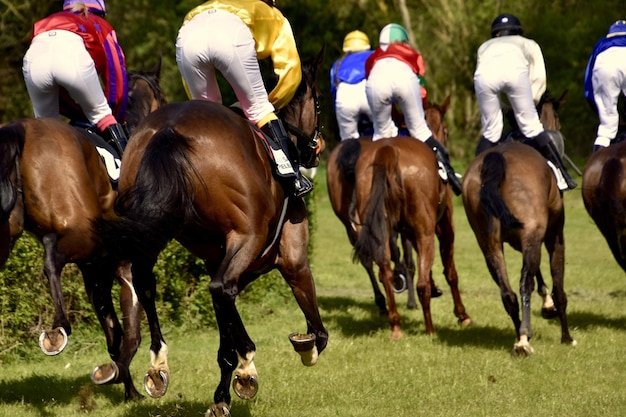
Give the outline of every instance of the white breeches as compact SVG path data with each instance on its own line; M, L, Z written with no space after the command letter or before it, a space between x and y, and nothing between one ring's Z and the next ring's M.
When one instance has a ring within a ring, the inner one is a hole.
M83 40L80 36L70 32L61 30L55 30L42 33L35 37L24 57L22 69L27 90L33 105L34 114L35 118L48 117L59 118L59 87L65 88L73 99L78 103L89 122L95 125L105 117L112 114L103 91L93 60L86 49Z
M597 106L600 123L597 130L596 145L608 146L611 140L615 139L618 129L619 121L619 117L617 105L620 92L626 94L626 47L612 47L598 55L594 67L592 76L594 99Z
M398 103L403 112L407 128L411 136L425 142L432 134L426 123L423 107L419 80L417 76L408 65L394 58L386 58L377 62L372 69L366 82L366 93L373 116L374 135L373 140L389 137L398 136L398 129L392 119L392 105L394 101Z
M365 90L366 80L363 80L356 84L351 84L343 82L337 86L335 105L336 116L341 140L350 139L356 139L360 137L358 127L359 117L363 115L367 116L372 121L372 113L369 106Z
M482 135L488 140L493 143L497 142L501 137L503 129L503 116L501 108L500 94L506 95L512 108L520 130L526 138L533 138L540 134L544 129L541 123L534 103L528 70L522 67L513 72L509 67L502 68L495 65L488 68L481 68L481 72L477 71L474 77L474 84L478 104L481 115Z
M268 98L256 54L255 43L250 30L240 18L233 14L220 10L212 9L196 16L181 27L176 42L176 59L181 74L186 84L192 99L199 99L222 103L222 99L216 77L216 70L220 72L232 87L243 110L249 120L256 123L275 110Z

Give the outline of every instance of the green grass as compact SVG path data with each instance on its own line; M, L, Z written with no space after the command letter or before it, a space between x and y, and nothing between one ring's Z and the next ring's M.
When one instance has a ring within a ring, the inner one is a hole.
M460 199L455 197L456 259L463 301L475 324L467 329L459 328L452 312L452 301L444 279L440 259L436 259L434 273L445 295L432 301L432 314L437 336L425 335L421 310L406 310L406 294L397 295L405 337L392 343L386 317L379 317L368 280L362 267L351 262L351 249L343 228L330 209L322 170L317 179L317 216L312 263L322 315L330 334L330 342L314 367L303 367L286 338L291 331L304 331L305 321L294 300L275 297L263 304L237 303L257 348L256 362L260 387L258 394L251 402L233 398L232 416L276 417L387 416L626 416L626 392L624 388L626 343L626 278L612 257L605 242L584 209L579 189L566 193L566 287L571 334L579 343L576 347L561 345L558 321L544 321L540 316L540 297L533 295L533 355L527 359L511 359L510 352L516 336L466 219ZM108 361L103 338L99 330L78 325L65 352L56 357L46 357L39 352L34 337L26 357L16 357L10 352L0 355L0 415L41 417L86 415L124 417L147 416L202 416L210 403L220 374L215 361L218 343L216 330L185 331L163 322L170 351L171 386L165 397L124 404L122 386L94 386L88 376L94 365ZM138 389L149 364L147 331L132 369ZM510 277L514 287L518 286L521 258L517 252L506 250ZM543 272L548 277L547 260L544 251Z

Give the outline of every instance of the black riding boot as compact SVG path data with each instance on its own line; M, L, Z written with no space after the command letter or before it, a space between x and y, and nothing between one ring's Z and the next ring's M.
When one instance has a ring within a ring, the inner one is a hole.
M425 142L435 153L437 161L441 163L445 168L448 179L448 183L450 184L453 191L456 195L460 195L462 191L462 185L460 181L450 163L448 153L445 147L432 136L425 141Z
M569 189L573 189L577 187L577 183L571 176L567 170L563 161L558 151L553 143L550 139L548 134L544 131L534 138L537 148L543 156L551 162L561 171Z
M126 133L122 125L118 123L110 125L111 126L107 127L106 132L109 136L107 142L111 145L118 151L120 158L121 158L128 141Z
M262 126L261 129L265 134L274 138L280 145L287 158L291 163L295 175L293 179L293 195L296 197L301 197L309 193L313 190L313 185L310 180L300 173L299 168L299 161L298 152L288 135L280 119L275 119Z
M477 156L484 151L492 148L493 147L497 146L497 143L494 143L488 140L483 136L481 136L481 138L475 150L475 156Z

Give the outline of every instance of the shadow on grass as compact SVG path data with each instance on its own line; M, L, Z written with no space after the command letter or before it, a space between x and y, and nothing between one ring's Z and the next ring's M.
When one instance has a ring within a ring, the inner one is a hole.
M593 312L585 311L575 311L567 313L569 327L583 330L598 327L603 327L611 329L622 330L626 330L626 317L608 317Z
M363 336L369 335L372 332L388 327L388 323L387 316L379 314L379 311L373 300L369 301L359 300L347 297L338 297L318 296L318 303L321 309L324 310L323 319L326 324L331 325L339 329L346 337Z
M0 403L19 405L36 411L38 416L45 417L57 417L57 406L68 407L75 407L76 411L81 411L88 413L96 409L104 409L109 404L122 404L124 400L123 385L115 385L97 386L87 377L70 378L53 375L40 375L34 374L24 378L6 379L0 382ZM212 394L207 394L206 402L191 401L185 400L183 394L179 393L178 398L167 401L160 400L156 401L147 396L140 400L131 402L120 415L126 417L149 416L194 417L203 416L211 402ZM231 406L231 414L242 417L251 417L249 404L241 401L234 400ZM175 397L177 395L169 392L167 396Z

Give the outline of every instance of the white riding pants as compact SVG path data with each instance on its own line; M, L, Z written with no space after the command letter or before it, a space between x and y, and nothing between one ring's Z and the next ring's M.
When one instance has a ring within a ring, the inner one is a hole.
M192 99L199 99L222 103L222 99L216 77L216 70L221 73L233 89L247 118L256 123L275 110L269 99L262 77L257 57L254 40L250 30L240 18L231 13L215 9L211 9L189 20L180 28L176 43L176 59L181 74L186 84Z
M386 58L377 61L370 73L366 83L366 93L373 117L373 125L374 129L373 140L389 137L398 136L398 129L392 119L392 105L394 101L398 103L403 112L407 129L411 136L425 142L432 134L426 123L423 107L419 79L407 64L394 58Z
M365 115L372 121L372 113L369 106L365 89L366 85L366 79L356 84L351 84L343 82L337 86L335 104L335 111L341 140L350 139L356 139L360 137L358 126L359 119L361 115Z
M520 130L526 138L533 138L540 134L544 129L540 121L534 102L528 70L524 65L513 70L508 66L486 65L474 74L474 85L478 104L481 115L482 135L492 143L499 141L503 130L503 117L500 99L500 94L506 95L512 108Z
M86 49L83 40L80 36L68 31L60 30L54 30L39 34L33 40L23 59L23 65L22 69L25 82L33 107L35 118L50 117L59 118L59 87L65 88L73 99L78 103L89 122L95 125L101 120L112 113L105 96L93 60Z
M626 47L612 47L601 53L597 57L593 70L592 76L594 99L598 109L599 120L600 122L597 131L597 137L594 144L602 146L609 146L611 140L615 139L618 129L619 121L619 117L617 105L620 92L626 94Z

